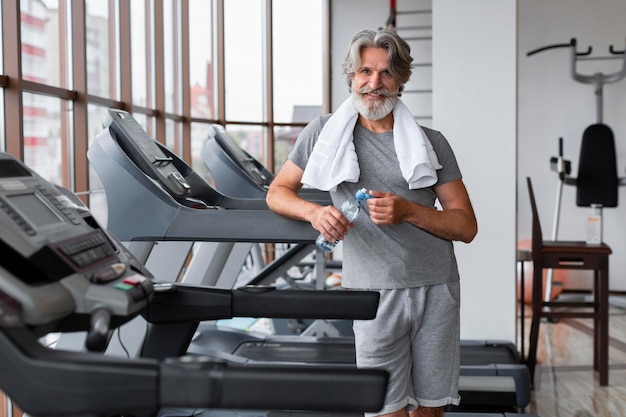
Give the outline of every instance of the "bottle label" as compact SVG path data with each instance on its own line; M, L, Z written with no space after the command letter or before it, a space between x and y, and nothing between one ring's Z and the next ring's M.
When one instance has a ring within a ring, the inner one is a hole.
M587 220L586 241L589 244L600 244L602 241L602 220L600 216L596 215L590 215Z
M322 251L327 252L332 252L335 248L337 245L336 241L335 243L331 242L324 238L324 237L321 233L317 238L315 242L318 248L319 247Z

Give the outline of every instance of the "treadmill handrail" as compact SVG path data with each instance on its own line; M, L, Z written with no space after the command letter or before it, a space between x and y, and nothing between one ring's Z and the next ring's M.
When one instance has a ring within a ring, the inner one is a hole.
M376 315L379 299L379 293L370 291L319 291L286 289L280 290L270 286L247 286L231 290L175 284L170 291L157 292L149 307L144 314L146 320L152 323L170 323L227 319L235 317L299 318L308 319L353 319L366 320L373 319Z
M385 371L348 369L299 367L230 367L224 363L212 361L205 357L186 357L160 361L149 359L126 359L89 353L45 349L26 328L0 329L0 388L27 413L40 416L55 415L109 415L139 412L156 412L162 407L202 407L248 409L276 409L338 411L378 411L382 406L388 375Z

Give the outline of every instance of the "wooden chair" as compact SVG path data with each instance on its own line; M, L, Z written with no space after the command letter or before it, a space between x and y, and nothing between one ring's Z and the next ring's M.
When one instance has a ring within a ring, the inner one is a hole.
M599 372L599 382L602 387L608 385L608 318L608 308L609 255L613 252L607 244L588 244L584 241L544 241L531 180L528 176L527 182L532 212L532 258L533 262L532 311L532 317L527 364L534 382L538 340L540 323L543 318L553 319L572 318L588 318L593 319L594 337L594 370ZM593 271L593 299L589 301L560 301L556 300L544 301L542 295L544 269L577 269Z

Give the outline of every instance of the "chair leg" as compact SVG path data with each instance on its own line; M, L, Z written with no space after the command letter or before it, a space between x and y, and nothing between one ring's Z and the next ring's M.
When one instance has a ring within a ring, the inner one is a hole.
M593 310L595 314L593 321L594 326L593 337L593 367L594 371L600 371L600 355L602 343L601 342L601 324L602 320L601 313L601 297L600 280L603 278L597 269L593 274Z
M539 334L540 325L542 317L542 300L543 278L543 270L534 268L533 273L532 300L532 316L529 340L529 349L527 359L527 364L531 377L531 383L534 385L536 366L537 362L537 353Z
M537 355L537 347L538 341L539 329L541 318L536 317L534 313L531 322L528 353L526 360L526 364L529 370L531 378L531 384L534 385L535 373L537 361L536 357Z
M598 362L599 382L601 386L608 386L608 365L609 343L609 337L608 333L609 329L609 317L608 312L609 308L608 301L608 295L609 287L608 282L609 278L608 267L608 259L604 268L599 273L598 281L599 283L598 296L597 294L599 305L599 328L597 345L598 353Z

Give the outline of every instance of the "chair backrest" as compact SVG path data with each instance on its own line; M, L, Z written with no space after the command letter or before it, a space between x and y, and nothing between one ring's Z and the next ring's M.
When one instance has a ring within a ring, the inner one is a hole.
M618 203L618 192L619 184L615 146L613 133L609 126L602 124L592 124L584 131L581 144L579 159L579 165L576 183L576 204L580 207L587 207L593 204L600 204L604 207L616 207Z
M532 213L532 252L533 260L540 256L543 239L541 226L537 207L531 179L530 177L527 177L527 183L531 207Z

